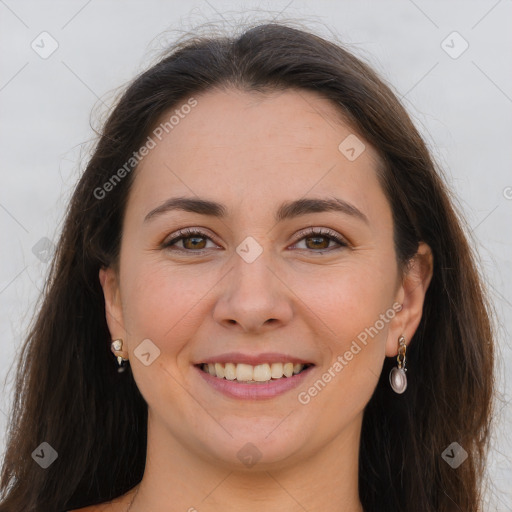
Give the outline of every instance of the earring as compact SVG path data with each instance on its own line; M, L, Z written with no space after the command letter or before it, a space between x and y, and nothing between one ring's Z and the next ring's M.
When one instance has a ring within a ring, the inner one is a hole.
M128 358L123 356L129 355L124 351L122 351L123 341L122 339L116 339L111 342L111 350L116 356L117 361L118 365L118 372L122 372L126 369Z
M408 370L405 368L406 360L406 347L405 338L401 335L398 340L399 345L397 358L398 366L393 368L390 372L389 377L390 384L393 390L398 394L402 394L406 390L407 386L407 378L405 372Z

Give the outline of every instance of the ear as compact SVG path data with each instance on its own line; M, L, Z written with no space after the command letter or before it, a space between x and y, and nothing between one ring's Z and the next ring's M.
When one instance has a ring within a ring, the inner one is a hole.
M103 291L105 302L105 310L107 323L112 339L125 338L126 331L125 330L123 316L118 274L112 267L99 269L99 278Z
M391 357L396 356L398 352L398 339L400 335L403 335L408 345L419 325L423 311L424 298L433 275L433 255L430 247L426 243L421 242L415 255L410 261L401 285L398 290L396 297L396 301L402 305L402 309L397 313L390 324L386 346L386 356Z

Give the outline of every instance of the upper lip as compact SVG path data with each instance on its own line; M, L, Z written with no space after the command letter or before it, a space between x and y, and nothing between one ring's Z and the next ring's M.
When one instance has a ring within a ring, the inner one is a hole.
M223 363L246 364L254 366L267 363L286 363L290 362L296 364L313 364L312 362L301 358L281 353L244 354L237 352L230 352L207 358L199 361L194 364L208 364Z

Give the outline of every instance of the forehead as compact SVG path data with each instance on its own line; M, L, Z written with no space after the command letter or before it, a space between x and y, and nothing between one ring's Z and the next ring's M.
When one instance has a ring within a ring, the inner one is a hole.
M376 171L379 160L377 152L343 121L339 111L331 101L309 91L287 90L264 94L229 89L208 91L193 97L197 104L192 108L181 108L190 98L186 98L161 117L161 127L174 115L172 126L168 124L160 140L155 139L156 145L144 158L137 169L132 193L138 202L154 206L168 197L180 195L208 197L228 204L234 201L238 204L243 197L245 207L253 209L264 204L302 197L335 195L334 190L367 211L369 216L385 199L378 183ZM353 158L354 152L345 153L347 146L355 148L357 158Z

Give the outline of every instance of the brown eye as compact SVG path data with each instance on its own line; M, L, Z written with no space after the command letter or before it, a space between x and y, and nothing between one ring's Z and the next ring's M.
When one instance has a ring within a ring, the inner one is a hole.
M170 240L163 242L160 248L163 248L180 251L193 252L198 252L210 248L207 245L209 241L213 243L210 237L201 231L189 229L186 229L179 232Z
M298 249L322 253L322 251L329 251L339 249L350 245L335 232L331 230L318 228L313 228L308 231L301 233L302 237L294 245L304 242L305 247L298 247ZM333 242L338 245L338 247L329 245Z
M305 238L305 240L310 241L312 242L310 243L306 242L306 246L310 249L326 249L328 248L331 241L332 240L328 237L324 236L310 236Z
M296 245L304 241L305 247L298 248L320 253L337 249L344 247L348 247L348 243L341 238L337 233L331 230L324 230L316 228L302 234L302 237L294 244ZM163 243L161 247L179 251L192 252L199 252L209 248L207 245L209 241L215 245L211 238L201 231L186 229L179 232L170 240ZM338 247L334 246L330 246L333 241Z
M191 237L184 237L180 239L183 241L183 245L185 249L204 249L206 244L206 240L205 237L195 236Z

